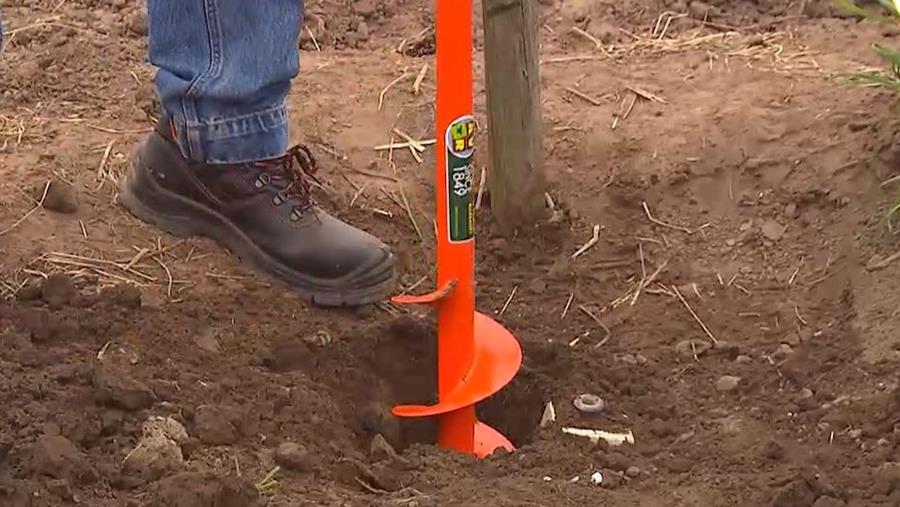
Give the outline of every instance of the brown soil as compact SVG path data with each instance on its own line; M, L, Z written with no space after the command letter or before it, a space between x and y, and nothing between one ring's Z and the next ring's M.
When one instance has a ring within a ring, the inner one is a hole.
M899 171L889 95L869 89L846 89L835 78L839 73L877 64L868 47L899 32L835 17L826 3L651 1L614 3L586 0L543 0L543 79L547 166L555 212L551 221L507 239L496 232L487 205L480 210L479 306L497 312L517 288L500 320L522 340L526 362L514 383L480 408L483 417L511 437L520 450L479 462L432 448L433 428L428 422L401 423L388 415L392 403L426 401L433 395L432 324L426 316L385 305L345 312L312 308L254 275L206 240L177 241L131 218L116 204L114 183L155 112L145 52L143 6L120 0L11 0L3 3L4 27L13 33L0 66L0 328L0 506L219 506L374 505L859 506L900 504L900 389L900 293L895 238L885 219L897 187L881 184ZM430 72L420 97L412 94L412 77L390 89L380 113L376 97L405 67L413 77L429 59L430 1L310 1L310 30L304 37L304 70L291 97L299 139L312 145L324 160L322 205L387 239L401 256L404 288L429 275L432 258L430 164L418 165L407 153L375 154L371 147L387 142L394 122L414 136L431 137ZM561 433L562 425L634 431L636 444L614 449ZM600 395L608 408L595 417L578 413L571 401L583 392ZM402 184L413 205L424 242L390 194ZM570 29L577 25L612 47L612 60ZM571 254L589 239L594 225L602 227L598 244L574 261ZM537 423L551 400L559 422L541 430ZM686 308L688 304L719 343L715 345ZM657 277L634 298L635 286L658 270ZM586 102L565 89L576 88L601 105ZM605 476L601 487L590 483L596 470ZM278 465L273 483L259 482Z

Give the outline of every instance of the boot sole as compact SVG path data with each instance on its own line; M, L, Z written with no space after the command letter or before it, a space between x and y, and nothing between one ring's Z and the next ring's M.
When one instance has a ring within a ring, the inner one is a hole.
M322 306L334 307L366 305L382 301L391 293L395 283L394 263L392 254L386 253L385 258L360 277L368 283L365 287L345 288L337 287L294 270L261 250L239 229L225 217L215 211L163 188L150 177L141 174L147 162L143 158L141 145L132 157L131 169L121 183L119 191L120 201L132 215L177 237L206 237L213 240L256 270L267 275L276 282L283 284L311 303Z

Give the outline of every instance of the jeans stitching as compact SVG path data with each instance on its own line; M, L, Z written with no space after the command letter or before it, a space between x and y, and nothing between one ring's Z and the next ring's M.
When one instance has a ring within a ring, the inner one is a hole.
M198 76L185 92L182 104L187 124L199 124L199 117L195 100L203 90L206 83L220 76L222 65L222 45L220 21L216 4L217 0L203 0L210 54L210 61L207 71ZM185 133L187 148L190 158L199 160L204 157L201 131L188 128Z

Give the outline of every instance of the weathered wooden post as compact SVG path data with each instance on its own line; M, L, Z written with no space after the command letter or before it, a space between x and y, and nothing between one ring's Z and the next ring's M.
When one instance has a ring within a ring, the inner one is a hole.
M543 171L538 28L538 10L540 2L533 0L483 0L485 70L490 158L489 185L492 210L502 229L508 232L533 225L546 213L544 197L545 178Z

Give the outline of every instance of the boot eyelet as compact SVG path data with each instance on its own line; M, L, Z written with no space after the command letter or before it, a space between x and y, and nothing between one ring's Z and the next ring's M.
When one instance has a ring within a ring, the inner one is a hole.
M298 222L302 217L302 211L299 209L295 207L292 211L291 215L290 216L290 220L293 222Z
M262 189L269 185L272 181L272 177L267 173L261 173L256 179L253 183L253 186L259 189Z
M254 183L254 185L257 189L261 189L267 186L271 181L271 176L267 173L261 173L257 178Z
M280 193L276 193L273 197L272 202L275 207L279 206L285 202L286 198Z

